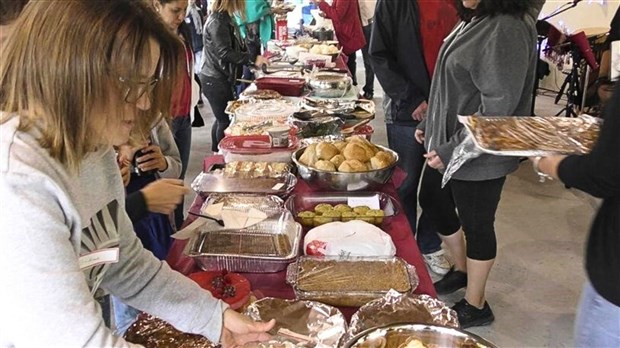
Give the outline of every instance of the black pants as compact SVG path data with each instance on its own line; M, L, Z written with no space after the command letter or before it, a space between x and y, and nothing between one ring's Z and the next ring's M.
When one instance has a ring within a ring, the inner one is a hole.
M351 74L353 81L353 85L355 86L357 85L356 72L356 52L353 53L347 56L348 57L347 66Z
M208 77L204 75L200 75L201 82L203 87L203 93L206 97L210 105L215 118L211 131L212 141L212 151L217 152L219 143L224 137L224 131L230 124L230 118L225 112L228 102L234 100L233 87L228 81L224 81Z
M467 249L467 258L484 261L494 259L497 252L497 246L494 226L495 216L500 199L503 186L505 182L506 177L481 181L465 181L453 179L441 190L442 174L433 168L425 167L419 197L420 206L433 222L439 233L445 236L453 235L462 227L465 234Z
M369 48L370 40L372 29L372 25L370 24L363 28L364 35L367 43L362 49L363 60L365 71L365 84L363 88L364 93L368 95L374 95L374 70L373 70L369 53Z

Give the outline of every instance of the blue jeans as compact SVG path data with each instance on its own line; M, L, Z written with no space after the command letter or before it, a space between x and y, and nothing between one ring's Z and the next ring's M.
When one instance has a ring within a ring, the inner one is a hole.
M185 178L185 174L187 170L191 147L191 137L192 133L191 122L189 115L185 117L174 117L172 123L172 130L176 144L179 150L182 167L179 179L183 180ZM177 207L175 211L175 223L178 229L181 226L184 220L184 213L183 200Z
M588 280L584 285L580 303L578 308L574 332L574 347L620 347L620 307L608 301L598 294Z
M404 212L412 229L416 235L417 244L422 254L429 254L441 250L441 240L427 215L423 211L418 221L417 216L417 203L418 187L425 160L423 156L425 152L423 145L418 143L414 138L415 127L411 126L394 124L386 124L389 147L398 153L400 159L398 165L402 169L407 173L407 177L399 188L398 193L403 206Z
M114 315L115 325L115 334L122 337L131 324L135 321L140 312L140 311L130 306L123 303L120 299L115 296L111 295L110 297L112 302Z

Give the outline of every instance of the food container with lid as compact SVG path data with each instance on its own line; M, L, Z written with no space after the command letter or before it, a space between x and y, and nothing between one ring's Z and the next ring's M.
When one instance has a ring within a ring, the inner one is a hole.
M247 103L240 106L234 111L234 122L242 122L247 121L258 122L271 120L272 121L285 121L292 114L298 110L298 107L289 101L282 99L274 99L270 100L262 100L251 103Z
M255 83L258 89L268 89L276 91L284 96L293 96L297 97L302 96L306 82L304 78L291 78L269 77L262 77L255 80Z
M273 147L270 136L266 135L238 136L230 136L221 140L218 146L224 157L226 163L237 161L274 162L285 162L290 163L291 159L291 154L299 148L299 141L296 137L289 134L288 147Z

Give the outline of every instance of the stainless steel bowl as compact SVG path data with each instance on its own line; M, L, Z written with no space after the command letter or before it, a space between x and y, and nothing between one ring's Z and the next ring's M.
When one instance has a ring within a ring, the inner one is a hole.
M388 152L396 159L389 167L381 169L362 172L351 173L322 171L302 164L299 160L305 149L305 147L298 150L292 154L292 159L297 168L300 177L314 187L327 190L346 191L354 191L377 188L388 182L391 177L399 159L398 154L392 150L382 146L376 145L380 150Z
M308 86L313 90L315 96L329 98L340 98L344 96L352 86L352 79L345 74L337 73L319 73L309 78Z
M442 347L459 347L496 348L496 345L472 333L459 329L435 325L419 324L395 324L391 325L369 329L357 335L343 346L346 348L367 348L380 347L382 342L387 346L398 346L406 341L407 338L413 337L421 341L423 344Z

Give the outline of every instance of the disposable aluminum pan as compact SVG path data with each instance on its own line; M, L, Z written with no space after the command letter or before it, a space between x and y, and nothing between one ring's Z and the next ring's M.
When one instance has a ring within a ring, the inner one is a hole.
M246 314L254 320L267 322L272 319L276 320L275 327L268 332L274 337L272 341L264 343L258 347L265 348L272 346L281 347L279 346L293 345L297 347L315 347L320 348L337 347L343 335L347 329L347 322L342 313L337 308L318 302L310 301L287 300L275 298L264 298L251 304L246 310Z
M322 171L302 164L299 160L305 150L305 147L293 152L292 159L298 170L299 176L313 187L325 190L344 191L355 191L371 189L380 187L389 181L397 165L399 158L398 154L394 151L386 147L374 145L381 150L390 153L395 160L390 166L382 169L351 173Z
M187 255L193 258L201 269L208 271L219 270L227 270L233 272L260 273L271 273L283 270L298 257L300 247L302 230L301 225L295 222L289 212L281 215L279 219L269 219L257 224L241 230L203 230L190 239Z
M191 185L192 189L204 198L213 193L240 193L263 194L269 194L281 196L281 197L289 195L294 188L297 182L297 177L293 174L289 173L280 178L257 178L253 179L235 178L227 178L221 170L217 170L212 172L202 172L195 178Z
M403 346L414 340L418 340L423 344L430 347L484 348L496 348L497 346L481 337L466 331L460 329L436 325L416 324L395 324L366 330L344 345L345 348L386 348Z

